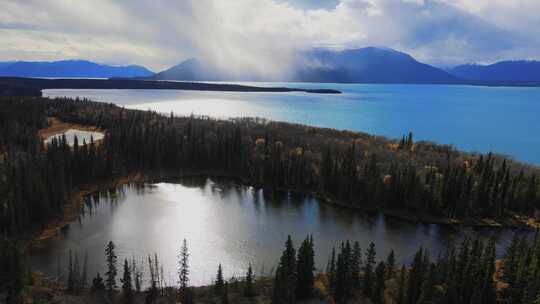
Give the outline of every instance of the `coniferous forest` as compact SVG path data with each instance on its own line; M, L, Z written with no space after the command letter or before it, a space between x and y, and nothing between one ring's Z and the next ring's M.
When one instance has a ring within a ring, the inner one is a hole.
M393 250L386 257L378 256L375 243L363 244L347 240L333 250L325 268L314 264L315 250L313 236L307 236L297 249L290 236L286 240L282 255L271 277L260 277L253 274L252 265L248 263L245 275L238 277L227 277L221 264L217 265L215 279L209 286L194 287L189 284L190 268L190 251L185 239L178 250L177 282L171 282L165 278L159 256L154 254L139 262L134 259L119 260L116 253L118 249L112 241L104 247L105 273L88 274L87 269L87 257L82 258L70 252L65 276L59 278L62 293L51 296L51 302L68 297L78 303L83 300L87 303L184 303L390 303L404 304L437 303L443 304L472 303L476 304L507 303L537 304L540 300L540 239L538 234L531 240L516 234L501 260L496 260L495 239L483 241L478 238L466 238L457 246L448 248L434 257L427 248L419 248L410 263L401 265L396 263L396 254ZM6 242L2 242L2 279L3 287L7 292L7 303L19 303L22 297L25 281L32 281L32 276L25 270L18 253Z
M205 117L174 117L147 111L127 110L111 104L98 103L85 100L6 97L0 102L0 170L3 205L0 215L0 230L2 235L15 236L44 224L51 217L60 213L79 186L140 173L156 178L171 176L194 175L220 176L237 179L244 183L272 189L281 189L311 193L329 201L358 208L376 208L389 211L410 212L447 219L512 219L515 215L532 216L539 205L538 169L490 154L482 155L461 153L450 146L437 145L427 142L415 142L411 133L397 142L361 133L319 128L247 118L230 120L217 120ZM105 138L99 142L75 142L72 148L62 138L45 145L37 131L46 127L51 116L64 122L98 127L106 132Z
M206 117L177 117L149 111L128 110L114 105L76 99L51 99L35 97L5 97L0 100L0 231L2 239L0 284L10 302L17 303L27 275L18 241L30 238L53 218L61 216L66 206L72 204L76 193L85 186L140 174L151 179L192 175L227 177L253 186L312 194L327 202L360 209L375 209L396 214L414 214L425 220L477 221L486 217L513 226L519 221L515 218L531 219L539 203L538 169L496 155L463 153L450 146L415 141L411 133L398 140L392 140L363 133L325 129L253 118L218 120ZM313 239L308 237L297 250L289 238L267 295L275 303L292 303L317 296L315 289L340 304L363 296L375 303L493 303L494 299L503 299L509 303L538 303L540 246L536 239L530 243L516 236L503 261L495 261L494 243L469 240L434 259L425 248L419 250L410 266L394 265L395 257L377 258L375 245L344 242L329 259L328 267L319 273L313 273ZM118 261L114 255L115 245L111 242L107 247L108 273L92 279L92 289L105 290L113 298L120 288L128 304L138 283L129 261ZM95 127L105 132L105 138L99 141L80 142L76 139L72 147L64 137L46 144L37 132L49 126L52 117L66 123ZM235 285L218 276L213 293L226 304ZM72 266L68 290L84 289L91 284L81 278L84 267ZM184 304L197 297L188 286L188 272L186 268L179 284ZM246 278L244 296L257 293L257 281L246 273ZM156 278L147 291L153 298L164 294L164 288ZM150 256L149 260L151 276L158 276L158 256ZM83 258L74 259L70 265L79 265ZM122 272L122 280L115 279Z

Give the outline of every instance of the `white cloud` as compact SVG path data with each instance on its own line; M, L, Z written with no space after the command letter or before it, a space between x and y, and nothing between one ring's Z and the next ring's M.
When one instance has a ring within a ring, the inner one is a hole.
M409 52L414 56L427 62L444 65L473 61L492 61L511 58L539 58L540 40L537 30L540 26L540 2L536 0L400 0L351 0L333 1L332 5L308 6L302 0L184 0L180 1L170 0L122 0L114 1L32 0L24 1L0 0L0 60L52 60L70 58L81 58L107 63L126 64L137 63L159 70L191 57L198 57L235 73L276 74L286 71L295 50L319 46L344 48L374 45L391 47Z

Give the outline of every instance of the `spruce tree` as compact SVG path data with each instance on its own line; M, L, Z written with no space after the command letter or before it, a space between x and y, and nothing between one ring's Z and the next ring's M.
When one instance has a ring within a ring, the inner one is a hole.
M214 292L218 295L220 295L223 291L224 286L224 282L222 268L221 264L219 264L218 267L216 278L214 286Z
M109 297L112 297L114 290L117 286L116 280L117 272L117 257L115 253L115 247L114 242L110 241L107 246L105 252L107 265L106 278L105 283L106 281L106 287Z
M435 283L435 273L436 271L434 266L432 265L429 270L427 276L422 285L421 293L418 300L417 304L428 304L433 303L433 302L435 295L434 291Z
M295 303L296 281L297 281L296 274L296 254L290 234L285 244L285 249L282 254L280 261L276 270L273 289L272 304L290 304Z
M87 283L88 277L87 279L88 273L87 275L88 267L88 256L87 252L85 252L84 257L82 272L81 276L81 280L80 285L81 289L85 289L87 286L88 281Z
M96 276L92 281L92 286L91 290L94 292L98 292L105 289L105 285L102 276L101 278L99 271Z
M248 269L246 274L244 290L244 294L246 297L250 297L254 296L254 286L253 288L254 279L251 262L249 264Z
M386 260L386 264L385 267L386 271L385 278L388 279L392 278L394 276L395 268L395 255L394 250L391 250Z
M189 255L186 238L184 239L178 256L179 262L179 267L178 272L179 278L180 296L183 302L189 301L189 296L190 292L188 292L189 272Z
M420 248L415 255L413 262L410 269L408 277L407 298L407 304L416 304L420 295L421 289L423 282L423 276L424 256L424 252L423 248Z
M372 299L375 304L383 304L384 291L385 287L385 263L380 261L377 265L375 272L375 282L373 291L372 295Z
M358 241L357 240L354 244L353 248L351 265L352 281L354 288L360 288L360 281L361 259L361 250L360 245Z
M363 291L364 295L370 297L372 293L373 289L374 281L373 283L374 277L374 269L376 261L375 262L376 256L376 251L375 246L372 241L366 251L366 259L364 267Z
M75 278L73 262L73 257L71 249L70 249L68 255L69 253L68 262L68 268L67 287L67 292L69 293L73 293L75 289Z
M20 246L17 242L6 240L0 240L0 292L6 291L7 295L5 299L6 303L22 303L23 297L22 298L24 286L25 267L23 260L22 250Z
M313 271L315 270L314 259L314 255L313 240L311 236L308 236L302 243L298 251L297 268L297 277L296 296L298 300L302 300L310 297L313 291L314 277Z
M495 272L495 242L492 238L489 243L485 251L485 258L483 267L485 267L484 271L484 275L483 282L481 288L481 304L493 303L496 302L496 292L493 280L493 276ZM535 290L530 300L533 301L538 286L537 283L538 282L537 278L531 278L530 282L531 281L536 283Z
M221 304L229 304L228 288L228 284L229 283L225 282L222 288L221 297Z
M131 270L128 263L127 259L124 260L123 277L121 281L122 285L122 289L124 301L126 303L131 303L133 296L132 277Z
M327 267L327 273L329 285L329 289L332 293L333 292L335 291L336 279L336 265L335 261L336 257L336 252L335 248L332 248L332 252Z
M406 300L406 283L407 285L406 276L406 269L405 265L402 265L402 266L399 277L398 284L398 292L395 301L396 304L405 304Z

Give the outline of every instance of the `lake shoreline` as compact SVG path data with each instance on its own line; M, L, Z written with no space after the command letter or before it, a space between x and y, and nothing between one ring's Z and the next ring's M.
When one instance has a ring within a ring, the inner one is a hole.
M181 173L153 175L140 172L127 175L122 177L83 186L73 192L69 204L65 205L62 215L52 220L42 228L33 233L27 244L26 249L31 252L46 246L47 241L59 235L60 231L77 219L84 204L84 197L90 194L135 183L144 183L149 184L163 182L169 182L174 183L176 179L187 178L198 178L221 179L230 182L238 183L238 185L271 191L287 192L314 197L322 204L333 206L358 212L378 212L383 215L411 222L429 224L476 228L501 228L518 229L526 231L534 231L539 225L538 221L529 222L525 219L519 219L515 215L514 219L499 220L489 219L455 219L415 213L411 211L382 208L369 208L347 204L336 199L327 194L307 190L297 189L274 188L250 182L238 177L233 177L222 172L185 171Z
M38 136L42 139L45 140L49 137L62 134L71 129L81 130L82 131L97 132L105 134L105 130L103 130L95 126L91 126L78 124L68 123L60 121L57 117L49 117L48 120L49 125L46 129L42 129L38 132ZM94 141L97 142L101 141L101 139Z
M236 92L300 92L318 94L341 94L340 90L317 88L312 89L288 87L263 87L234 84L223 84L199 82L182 82L141 80L124 78L98 79L71 79L67 78L61 79L32 78L16 77L0 77L0 94L4 91L11 92L15 88L19 90L21 95L33 96L40 95L35 92L47 89L137 89L174 90L201 91ZM26 90L28 94L24 94Z

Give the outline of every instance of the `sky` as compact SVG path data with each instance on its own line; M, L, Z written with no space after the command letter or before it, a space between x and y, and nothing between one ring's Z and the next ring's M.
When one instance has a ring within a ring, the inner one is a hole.
M240 74L249 71L260 74L276 74L286 69L297 51L318 47L341 49L371 46L381 46L407 52L420 61L443 67L472 62L485 63L511 59L540 59L540 0L152 0L94 0L90 1L70 0L0 0L0 61L35 60L85 59L108 64L141 64L157 72L192 57L196 57L217 66Z

